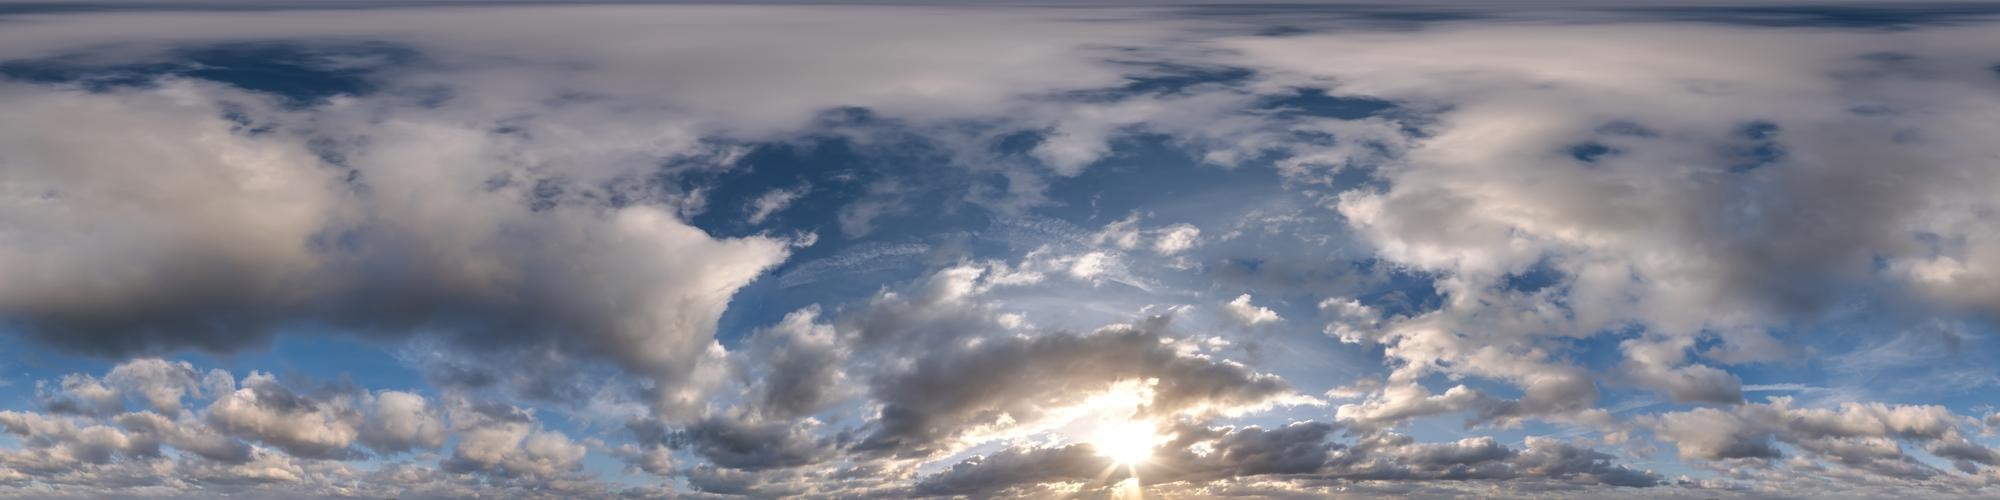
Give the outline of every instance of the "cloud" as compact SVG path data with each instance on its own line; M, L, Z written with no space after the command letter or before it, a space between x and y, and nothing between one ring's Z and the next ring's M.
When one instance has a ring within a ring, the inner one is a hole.
M1674 402L1703 402L1721 404L1733 404L1743 401L1741 382L1735 376L1721 370L1702 365L1674 366L1683 363L1686 351L1692 344L1693 338L1682 337L1663 341L1649 342L1637 338L1620 343L1628 360L1624 370L1637 384L1665 393Z
M1332 318L1324 329L1325 333L1349 343L1360 343L1366 338L1373 336L1372 330L1378 326L1382 319L1379 311L1354 299L1329 298L1322 301L1318 306L1323 316Z
M922 456L938 452L942 443L977 427L1032 422L1054 408L1077 404L1092 393L1106 391L1119 380L1147 380L1151 396L1144 401L1144 412L1157 415L1222 412L1274 402L1290 394L1289 387L1276 377L1251 371L1241 365L1182 355L1163 342L1168 318L1156 317L1135 325L1113 325L1085 335L1051 332L1032 337L1003 337L903 361L910 367L876 377L871 383L871 395L883 405L874 429L856 445L856 449Z
M805 125L828 108L850 106L901 117L975 117L1023 94L1118 82L1117 74L1072 48L1156 36L1158 27L1081 22L1043 12L998 13L973 23L923 10L839 9L800 8L841 19L808 36L762 37L751 32L794 27L753 21L759 9L679 7L675 16L632 15L659 9L482 8L464 11L363 9L339 13L348 23L307 22L293 13L101 14L37 19L32 28L7 34L8 58L86 52L108 41L173 43L161 51L91 51L81 68L137 68L203 42L213 23L234 19L258 28L238 35L308 39L361 34L413 57L389 60L327 50L321 75L352 67L375 69L373 80L308 107L200 79L170 76L144 84L93 89L8 83L0 95L16 111L4 125L9 184L7 229L36 238L0 240L0 269L17 278L0 291L0 309L48 342L96 353L160 352L190 346L224 353L261 345L274 330L317 323L398 336L421 329L500 348L555 349L616 364L663 387L686 385L706 353L716 320L732 293L787 256L786 242L768 237L716 238L687 225L678 215L700 209L703 190L645 184L653 169L727 169L735 157L704 134L728 129L743 139L761 139ZM612 32L651 33L656 47L743 47L733 58L701 51L627 54L604 50ZM842 211L848 234L863 234L878 215L906 210L886 201ZM889 34L950 33L965 46L913 49ZM114 148L50 134L57 130L99 130L107 137L153 137ZM785 191L755 204L766 217L803 192ZM576 21L607 21L590 40L550 15ZM686 395L659 394L662 411L688 413ZM555 67L581 63L607 71L588 78ZM412 93L441 87L450 97L425 104ZM817 74L811 86L779 75L803 70ZM999 57L970 60L956 56L967 46ZM1020 44L1024 32L1039 32L1048 38ZM568 101L560 96L589 94L605 99ZM137 17L147 29L134 31L123 23ZM660 30L663 18L683 27ZM681 71L700 60L707 70ZM119 261L118 274L98 274Z
M1253 326L1279 322L1283 319L1274 311L1268 308L1255 305L1251 303L1251 294L1245 293L1224 304L1223 309L1232 319L1245 326Z
M1157 253L1164 256L1174 255L1185 251L1198 244L1200 236L1200 229L1192 225L1183 223L1160 229L1160 233L1153 245L1153 250Z
M1106 491L1131 476L1157 491L1195 494L1203 489L1177 489L1227 479L1266 477L1270 480L1441 481L1490 481L1498 483L1558 480L1574 484L1617 487L1651 487L1662 483L1659 475L1614 464L1610 455L1553 439L1529 438L1524 449L1509 448L1489 437L1469 438L1453 442L1423 443L1395 434L1366 434L1347 444L1334 439L1339 427L1321 422L1297 422L1275 428L1178 425L1172 431L1174 437L1159 448L1158 454L1129 473L1097 454L1090 444L1011 448L965 460L920 480L913 490L920 495L985 495L1028 496L1056 491Z
M762 224L766 219L788 207L811 190L809 186L802 186L794 190L776 189L769 191L752 201L749 207L749 214L747 220L750 224Z
M563 434L542 429L533 415L518 408L460 400L451 401L451 422L458 439L450 454L438 465L447 472L479 472L510 479L521 478L539 480L557 479L576 473L588 449Z
M269 373L251 372L236 391L218 396L205 412L207 420L217 429L236 436L261 442L281 449L292 455L314 458L336 458L346 453L359 435L358 427L364 417L345 396L323 401L318 401L296 394L279 383Z
M105 377L106 382L115 387L119 387L126 391L137 393L148 405L169 415L177 415L182 409L181 401L185 395L202 393L203 381L197 379L197 373L188 362L172 363L158 359L141 359L117 365ZM210 372L211 377L227 377L225 372Z
M914 487L914 493L921 496L990 495L1020 486L1029 486L1052 482L1078 482L1095 481L1111 465L1087 445L1018 450L1010 448L988 456L976 457L954 465L945 471L926 477Z
M832 452L831 444L816 437L816 426L786 420L764 421L719 416L701 420L669 438L678 446L688 448L714 465L731 469L754 471L811 464L827 458Z
M588 449L561 433L540 428L532 416L505 406L448 397L450 411L441 411L433 399L410 392L329 387L303 392L267 373L252 371L239 384L226 370L210 370L203 388L116 414L68 414L16 410L0 411L0 428L15 438L20 446L0 452L0 471L6 471L10 485L42 485L93 496L146 491L155 496L198 496L218 492L264 495L420 491L450 496L525 487L576 492L589 487L574 474ZM166 367L171 372L196 373L192 363L141 359L114 366L102 378L116 380ZM438 459L433 452L455 438L450 456L428 466L429 474L407 470L393 457ZM486 490L487 480L510 483L506 488ZM372 455L358 451L357 443L376 452ZM169 414L162 405L181 409Z
M1991 25L1948 9L1738 8L1497 11L1469 5L1399 8L1327 6L1075 9L785 5L371 6L347 9L108 9L0 14L0 280L0 317L30 357L52 348L105 358L112 368L47 372L19 407L0 412L0 486L32 495L253 497L1052 496L1104 493L1128 476L1157 496L1694 496L1781 491L1802 495L1992 496L1994 416L1957 392L1943 405L1892 404L1876 393L1979 387L1991 367L1949 366L1950 384L1892 384L1879 377L1987 353L2000 239L1993 226ZM328 331L388 349L427 380L360 388L338 374L196 369L198 363ZM1078 426L1112 417L1146 420L1166 432L1151 464L1113 473ZM1325 337L1189 331L1172 317L1208 303L1241 327L1295 323L1254 298L1316 301ZM1822 368L1838 376L1801 398L1745 399L1797 384L1743 384ZM1629 458L1687 474L1674 480L1628 465L1599 446ZM605 476L593 453L639 478Z
M550 346L608 360L641 375L672 383L686 378L703 352L729 295L787 254L782 241L765 238L715 240L658 207L589 208L564 204L536 211L518 197L524 188L481 188L482 178L519 174L525 166L477 150L500 138L437 124L377 123L402 139L375 139L367 149L344 151L339 165L314 152L310 132L249 134L223 115L225 91L189 84L103 95L11 87L24 112L80 127L161 138L108 150L84 142L57 141L30 131L4 135L35 155L14 155L9 172L14 186L47 194L34 200L17 199L8 226L38 235L32 242L12 239L0 253L0 267L19 277L0 293L0 306L45 341L93 352L122 353L188 347L230 352L258 344L276 328L299 323L330 323L394 336L424 328L482 339L482 344ZM282 123L304 117L253 105L230 108L250 119ZM400 169L409 164L456 165L419 174ZM679 255L673 263L649 259L658 254ZM99 273L109 262L120 262L118 273ZM145 181L158 174L181 181Z
M1889 405L1881 403L1845 403L1833 408L1795 407L1791 397L1776 397L1765 403L1741 405L1732 411L1703 408L1648 417L1661 440L1675 445L1685 460L1750 460L1745 466L1785 470L1849 482L1864 482L1877 479L1947 481L1942 472L1904 452L1901 442L1926 446L1933 455L1950 460L1961 470L1972 474L1995 463L1993 451L1964 437L1963 427L1975 419L1955 414L1945 407L1929 405ZM1803 469L1794 462L1779 460L1787 455L1776 443L1788 445L1804 457L1852 472L1847 474L1813 468Z
M1092 237L1094 242L1129 251L1146 247L1159 256L1173 256L1187 251L1200 243L1201 230L1192 224L1182 223L1151 229L1141 229L1138 225L1141 214L1135 213L1107 225Z
M846 377L841 369L850 355L833 326L817 322L821 311L816 306L787 314L778 325L754 334L751 347L743 355L761 368L751 368L752 392L756 398L758 413L769 418L788 419L806 416L821 409L841 396Z
M361 428L358 440L379 453L390 454L414 450L429 450L441 447L447 438L446 429L440 413L421 395L397 391L382 391L375 394L371 414L368 418L370 424Z
M1831 313L1836 290L1932 290L1924 308L1981 307L1947 297L1972 294L1952 266L1981 246L1986 229L1958 223L1962 209L1987 204L1949 179L1989 178L1976 159L1983 147L1959 124L1984 111L1962 107L1992 75L1977 72L1958 42L1974 35L1972 29L1934 29L1909 39L1833 29L1801 28L1781 36L1760 28L1640 23L1613 26L1584 23L1533 27L1458 22L1361 38L1333 32L1289 37L1234 37L1221 44L1244 52L1245 65L1271 74L1337 81L1336 92L1378 97L1412 109L1439 109L1419 140L1373 170L1382 187L1347 191L1332 200L1361 237L1390 261L1441 274L1446 310L1413 319L1481 338L1467 346L1507 346L1524 355L1552 339L1586 337L1632 325L1686 346L1695 337L1719 340L1718 359L1749 360L1729 353L1780 352L1765 329ZM1734 377L1709 366L1633 358L1632 379L1677 401L1739 401ZM1553 287L1531 292L1508 289L1507 279L1544 265L1559 276ZM1410 363L1429 365L1458 352L1409 347L1412 336L1385 341ZM1568 57L1543 57L1553 48L1584 40L1609 42ZM1896 110L1880 114L1855 110L1864 100ZM1908 165L1889 178L1881 164ZM1674 43L1698 32L1701 43ZM1923 241L1966 241L1936 247Z

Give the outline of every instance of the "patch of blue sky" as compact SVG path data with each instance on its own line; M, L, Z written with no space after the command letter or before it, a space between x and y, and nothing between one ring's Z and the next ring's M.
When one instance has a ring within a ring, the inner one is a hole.
M1215 241L1250 216L1293 212L1312 207L1314 201L1284 187L1282 180L1266 163L1226 168L1201 163L1187 148L1158 135L1129 134L1115 138L1108 155L1076 176L1048 178L1047 202L1019 214L964 201L969 190L1005 182L980 171L944 168L936 146L917 139L880 141L861 146L835 132L826 136L791 142L755 145L736 167L710 178L709 210L692 218L695 225L720 235L814 233L819 240L740 293L722 322L725 341L826 297L863 297L882 286L921 275L920 268L949 264L959 258L1015 259L1042 246L1073 244L1112 221L1140 213L1149 225L1191 224L1204 229L1204 240L1224 249L1231 243ZM1359 118L1392 108L1381 101L1332 98L1311 90L1269 101L1268 106L1281 112ZM1164 92L1193 85L1222 85L1242 76L1235 72L1173 68L1184 73L1136 80L1125 90ZM831 114L834 130L860 129L873 136L906 137L896 124L877 121L865 110L845 110ZM775 190L797 190L802 193L760 225L747 224L743 215L756 200ZM1025 130L1001 135L994 148L997 156L1018 161L1041 140L1040 132ZM887 207L865 234L851 234L842 227L842 213L869 202ZM1326 232L1317 248L1302 252L1323 260L1329 239L1346 240L1335 220L1286 231ZM1069 227L1039 235L1015 222L1039 218L1065 222ZM1258 245L1243 250L1267 256L1290 252ZM1365 249L1348 248L1343 253L1365 258ZM1204 260L1214 254L1204 248L1192 252ZM1200 289L1198 275L1181 280ZM1349 176L1354 186L1365 179Z
M0 353L0 377L8 382L0 385L0 409L19 410L39 409L36 387L38 381L58 381L64 374L74 373L101 374L115 365L117 361L40 348L32 343L30 336L21 334L6 325L0 325Z
M1089 102L1109 102L1142 95L1184 94L1197 89L1234 86L1250 82L1256 74L1252 69L1227 66L1197 66L1180 63L1139 60L1126 63L1130 71L1124 76L1125 84L1117 88L1084 90L1067 93L1064 98Z
M1969 22L1979 18L2000 15L2000 6L1965 2L1940 2L1936 3L1911 3L1890 5L1798 3L1793 4L1671 6L1645 6L1607 7L1603 10L1636 15L1646 19L1769 27L1822 27L1894 29Z
M171 49L148 60L105 59L104 54L84 53L29 60L0 61L0 77L22 81L52 84L71 84L95 91L149 85L163 77L181 77L213 81L252 91L276 95L292 106L308 106L337 95L360 95L379 90L379 73L418 62L418 53L406 47L380 42L278 42L264 41L192 46Z

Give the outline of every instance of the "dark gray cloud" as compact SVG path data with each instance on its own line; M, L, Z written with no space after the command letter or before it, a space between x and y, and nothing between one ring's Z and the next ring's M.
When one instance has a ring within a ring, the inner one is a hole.
M942 472L928 476L917 483L913 491L918 496L990 496L1018 488L1032 488L1043 483L1116 481L1120 479L1110 461L1099 455L1088 445L1069 445L1057 447L1005 450L961 462ZM1024 495L1034 490L1016 492Z
M721 467L751 471L811 464L829 457L833 450L832 444L815 435L813 428L790 421L763 422L757 423L720 417L711 417L700 421L671 435L670 442L687 449L711 463Z
M1142 468L1141 480L1160 482L1183 481L1199 481L1271 474L1307 474L1321 471L1340 447L1331 442L1339 428L1325 422L1298 422L1271 429L1258 427L1232 428L1214 428L1186 423L1172 428L1175 438L1164 446L1169 451ZM1198 444L1204 446L1198 451L1192 448Z
M834 327L817 323L819 310L815 307L788 314L777 326L755 333L744 356L750 366L751 389L759 416L771 419L795 419L816 412L840 397L846 377L843 367L849 355Z

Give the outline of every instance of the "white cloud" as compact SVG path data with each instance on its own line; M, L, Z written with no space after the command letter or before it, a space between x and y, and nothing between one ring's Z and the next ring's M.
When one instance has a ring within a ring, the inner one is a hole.
M397 391L382 391L375 394L367 425L360 429L359 440L378 453L394 453L406 451L435 449L443 445L447 437L445 424L440 413L422 395Z
M319 458L342 456L359 435L357 427L362 423L364 415L352 408L352 402L345 397L320 402L303 398L281 385L269 373L253 372L243 380L243 387L234 392L218 396L205 412L206 418L216 429L236 436L261 442L284 450L291 455Z
M372 127L384 134L345 154L344 165L331 165L311 151L307 133L243 134L223 110L290 127L325 127L320 134L374 133L340 128L339 110L313 120L275 107L231 104L259 100L206 85L169 83L164 88L101 94L5 86L0 99L21 103L0 140L15 145L5 155L9 187L43 195L0 198L10 230L36 237L0 239L0 269L15 277L0 287L0 306L25 319L48 341L101 352L125 352L148 347L201 346L225 350L251 343L278 322L319 320L374 328L472 315L485 318L460 328L532 337L548 332L559 316L579 343L545 336L543 342L616 362L643 376L679 382L691 372L732 292L786 256L785 242L768 238L714 239L658 206L636 205L604 210L568 205L533 212L521 198L526 186L481 187L492 178L529 173L513 154L548 154L529 145L508 154L502 138L424 116L345 125ZM156 138L111 148L46 133L50 126ZM366 197L338 179L343 166L365 175ZM165 388L144 388L147 398L172 398Z
M174 363L155 358L129 361L116 366L104 377L108 383L136 393L144 399L148 405L169 415L176 415L182 410L181 401L185 395L194 394L199 395L201 390L196 378L197 373L189 362Z
M1105 252L1089 252L1075 257L1071 262L1067 270L1072 277L1086 280L1095 278L1105 273L1115 261L1115 257Z
M1464 373L1504 371L1464 364L1475 349L1505 349L1496 360L1535 358L1559 343L1635 325L1673 345L1671 357L1629 347L1627 376L1678 401L1739 400L1736 377L1679 354L1703 337L1720 341L1702 354L1727 362L1770 361L1786 351L1767 331L1832 312L1840 291L1860 286L1892 293L1906 282L1935 296L1925 307L1974 308L1980 291L1955 286L1955 264L1983 251L1988 225L1970 224L1964 213L1993 209L1991 198L1971 188L1996 177L1984 164L1981 118L2000 110L1984 93L1992 77L1968 50L1979 28L1930 28L1898 34L1815 28L1784 30L1704 24L1550 24L1448 23L1413 31L1232 38L1222 42L1279 82L1334 81L1333 92L1386 99L1416 110L1435 110L1421 140L1393 146L1395 159L1375 166L1384 188L1348 191L1330 200L1380 258L1441 275L1442 310L1393 322L1374 339L1408 369ZM1508 290L1508 278L1539 266L1555 272L1554 286L1531 294ZM1606 153L1587 162L1574 157L1573 147L1596 143ZM1553 58L1545 55L1578 45L1589 48ZM1894 111L1868 114L1856 106L1881 106ZM1921 241L1951 241L1935 249Z
M1333 336L1349 343L1361 343L1364 339L1371 338L1374 334L1374 330L1382 320L1381 313L1372 307L1350 298L1329 298L1322 301L1318 306L1322 314L1331 318L1324 330L1326 334Z
M806 194L809 190L809 186L802 186L796 189L774 189L765 193L752 201L749 207L749 215L747 221L751 224L762 224L766 219L790 206L794 202Z
M16 410L0 412L0 429L14 436L17 446L0 451L0 471L18 488L55 488L92 495L143 492L151 496L208 496L218 492L264 495L421 491L449 496L526 489L557 489L590 496L593 487L573 473L588 450L564 434L542 428L529 416L489 402L475 404L462 399L450 422L426 397L409 392L338 388L325 393L296 391L265 372L250 372L239 389L221 390L223 384L183 395L169 404L204 403L173 416L147 408L111 415L78 415ZM163 366L193 372L192 364L143 358L114 367L104 380ZM461 443L443 460L431 452L455 436ZM403 467L421 463L432 473L415 475ZM210 379L231 378L224 370L209 370ZM350 445L360 443L377 454L362 454ZM407 451L415 452L398 461L390 455ZM70 378L98 378L73 373Z
M1150 229L1142 229L1139 225L1140 215L1135 213L1108 224L1092 237L1093 241L1099 244L1107 244L1117 249L1129 251L1147 247L1156 254L1164 257L1178 255L1200 244L1201 229L1191 224L1181 223Z
M1153 246L1154 251L1159 254L1165 256L1181 253L1195 246L1200 236L1200 229L1192 225L1183 223L1161 228Z
M1224 304L1223 309L1233 319L1246 326L1253 326L1279 322L1283 320L1276 312L1268 308L1252 304L1252 295L1245 293Z

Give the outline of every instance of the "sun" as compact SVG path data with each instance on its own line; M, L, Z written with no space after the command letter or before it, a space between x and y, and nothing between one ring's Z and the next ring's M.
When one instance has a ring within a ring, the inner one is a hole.
M1143 463L1150 459L1161 438L1154 423L1143 420L1101 421L1088 441L1100 456L1110 459L1114 465L1133 465Z

